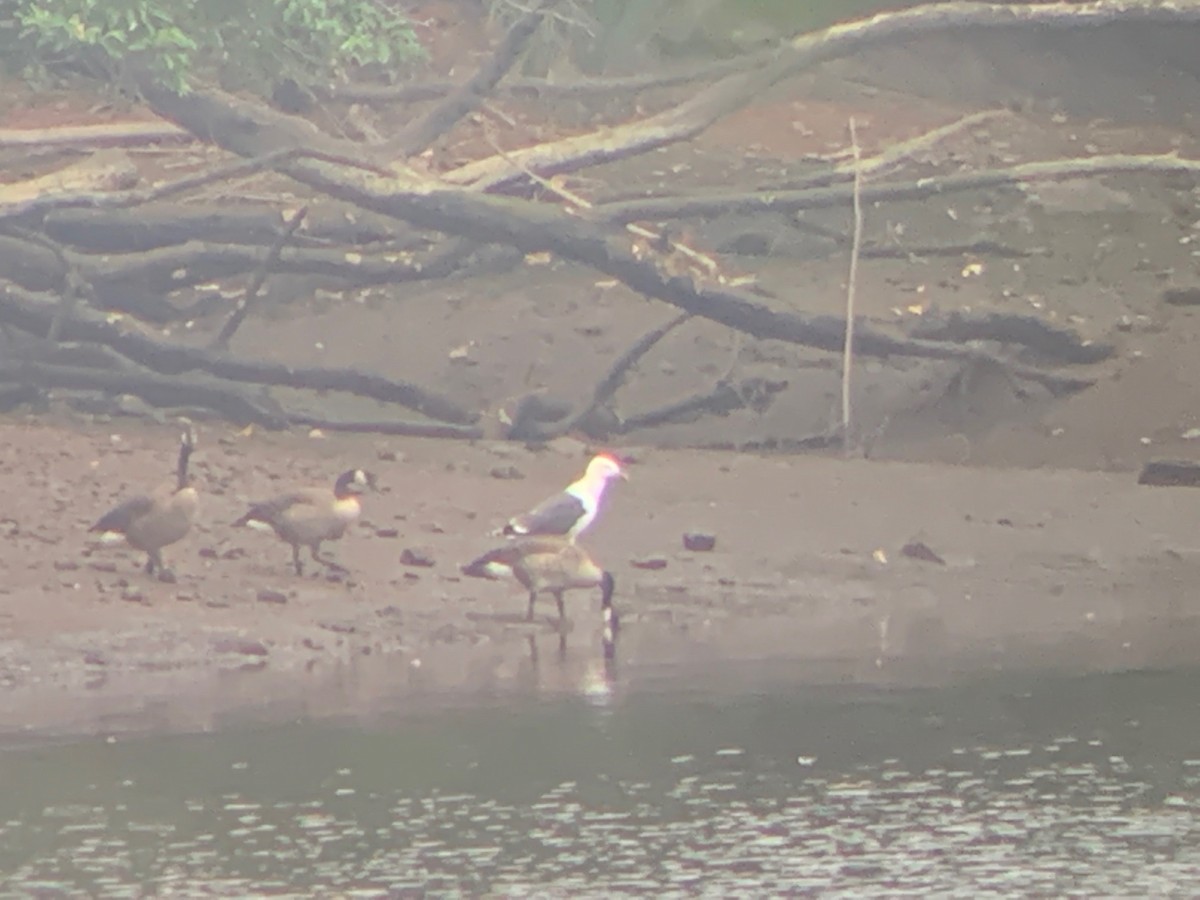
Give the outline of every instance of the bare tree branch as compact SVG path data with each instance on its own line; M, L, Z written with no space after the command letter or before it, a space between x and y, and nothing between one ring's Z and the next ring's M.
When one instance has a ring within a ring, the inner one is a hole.
M403 130L397 137L386 142L385 146L388 152L403 157L411 156L425 149L477 106L494 88L515 63L540 25L545 15L559 0L540 0L511 26L486 63L469 79L453 91L423 117Z
M693 137L723 117L735 111L779 81L819 63L846 56L869 46L930 33L976 29L1026 27L1080 29L1118 21L1174 24L1200 22L1200 3L1165 3L1160 0L1094 0L1088 3L1058 2L1029 4L952 2L928 4L842 24L794 38L755 69L733 73L673 109L640 121L511 152L509 158L494 157L467 164L443 176L447 182L482 191L496 191L524 181L524 168L548 176L613 161Z
M388 403L403 405L438 421L469 425L477 418L446 398L413 384L351 369L293 366L261 360L247 360L198 348L171 344L126 328L102 314L86 308L79 308L62 324L62 340L91 342L108 346L123 356L160 374L176 375L191 371L200 371L234 381L326 391L342 391ZM0 320L29 333L44 334L53 318L58 305L9 285L0 285Z
M1179 172L1200 173L1200 160L1187 159L1171 154L1152 155L1110 155L1073 159L1029 162L1004 169L922 178L914 181L878 182L862 186L862 200L866 202L922 199L959 192L1032 182L1127 173L1165 174ZM712 192L684 197L662 197L595 205L586 215L595 221L616 224L638 221L710 216L720 213L786 212L842 206L852 200L853 183L843 183L819 188L771 192Z
M294 212L279 232L277 239L267 252L235 308L211 343L210 349L227 350L232 337L249 312L253 303L285 246L305 218L308 212L307 206L303 206Z
M510 96L537 99L573 98L619 94L635 94L649 90L679 86L713 78L762 65L772 55L772 51L762 51L744 56L684 68L678 71L643 75L621 76L560 82L539 78L514 78L496 86L497 93ZM436 100L449 94L460 87L459 83L446 81L391 85L353 84L312 90L326 100L372 103L409 103Z

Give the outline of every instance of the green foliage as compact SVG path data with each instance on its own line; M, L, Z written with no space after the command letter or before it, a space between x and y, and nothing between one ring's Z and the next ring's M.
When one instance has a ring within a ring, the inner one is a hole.
M24 64L44 66L68 62L117 78L131 62L148 65L157 77L176 90L186 90L189 78L205 66L217 69L224 79L265 88L283 75L305 83L342 77L347 69L368 65L395 65L423 58L423 51L404 15L372 0L105 0L0 0L0 19L17 23L0 34L0 50L9 58L19 57Z

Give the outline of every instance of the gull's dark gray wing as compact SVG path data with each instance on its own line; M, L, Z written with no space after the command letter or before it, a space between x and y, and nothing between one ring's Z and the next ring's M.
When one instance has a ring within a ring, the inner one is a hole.
M528 512L510 519L502 532L507 535L566 535L587 512L585 505L580 499L572 494L563 492L543 502Z

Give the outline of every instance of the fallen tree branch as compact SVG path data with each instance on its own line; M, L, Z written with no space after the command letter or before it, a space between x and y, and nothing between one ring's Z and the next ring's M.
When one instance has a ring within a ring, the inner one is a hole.
M34 202L39 198L65 191L97 193L102 195L129 189L138 183L139 173L127 155L121 151L107 150L91 154L84 158L43 175L25 180L0 184L0 210L16 205Z
M275 430L286 428L289 420L278 411L271 409L231 385L220 384L208 379L169 377L143 372L71 367L27 360L14 363L0 363L0 381L10 381L39 387L135 395L154 407L196 407L214 410L229 420L239 424L256 424Z
M545 14L561 0L540 0L514 23L486 61L471 78L451 92L447 97L424 116L401 131L399 135L384 144L388 152L403 157L412 156L422 151L447 132L482 101L513 66L542 22Z
M168 141L189 142L196 140L191 132L171 123L160 121L156 122L127 122L64 126L40 129L22 129L0 128L0 149L42 146L69 147L135 145Z
M1095 0L1089 3L1056 2L1027 4L952 2L928 4L842 24L794 38L758 68L729 75L673 109L640 121L511 152L519 167L502 156L469 163L442 176L446 182L482 191L497 191L523 181L522 168L547 176L613 161L693 137L724 116L735 111L779 81L813 65L842 57L872 45L918 35L971 29L1027 27L1077 29L1118 21L1176 24L1200 22L1200 5L1143 0Z
M469 425L478 418L448 399L408 382L394 380L348 368L297 367L260 360L246 360L198 348L171 344L125 328L102 314L86 308L80 308L62 324L62 340L99 343L159 374L177 375L191 371L200 371L232 381L323 391L341 391L413 409L434 420ZM45 335L58 305L10 285L0 285L0 320L32 334Z
M184 203L153 201L125 209L66 208L48 211L41 221L41 230L52 239L77 250L109 254L143 252L191 241L236 245L234 249L257 245L269 245L277 239L281 203L231 206L227 203L195 201ZM303 235L295 240L295 246L306 247L388 244L390 249L414 249L426 243L425 238L402 224L340 203L328 201L310 204Z
M954 311L944 316L929 313L914 320L909 330L909 334L922 339L964 341L990 341L1024 346L1044 357L1059 363L1091 365L1111 357L1116 349L1112 343L1083 341L1072 331L1052 325L1035 316L998 313L976 314Z
M261 264L261 252L252 247L194 242L119 256L66 252L67 265L52 253L44 253L23 238L0 234L0 280L6 279L29 291L63 291L68 271L73 267L92 287L95 307L130 313L148 322L163 323L191 317L210 309L204 297L181 307L171 302L166 295L179 289L250 272ZM276 272L342 280L346 288L428 281L459 275L486 266L490 270L506 269L520 262L521 254L512 249L452 238L423 253L395 250L355 253L325 248L285 248L280 257Z
M482 429L476 426L394 420L339 420L303 414L292 413L287 416L289 425L350 433L382 434L402 436L475 440L483 436Z
M229 342L248 314L266 279L277 262L285 245L291 238L304 220L308 212L307 206L300 206L291 216L279 232L276 240L269 249L237 304L223 326L210 344L210 349L225 351L229 346Z
M108 193L78 192L54 193L23 200L0 204L0 222L20 217L41 215L51 210L71 208L93 208L116 209L131 207L188 192L211 183L238 178L275 168L287 160L300 158L321 159L332 164L368 170L380 175L390 175L390 170L353 154L357 147L349 142L336 142L335 147L351 153L344 153L287 145L285 140L285 146L281 148L276 143L271 150L256 158L240 160L232 164L182 178L153 188L116 191ZM303 139L305 131L291 131L277 122L278 127L263 130L273 140L281 140L280 135L297 142ZM247 113L239 109L237 113L230 113L222 124L235 128L246 128ZM206 131L215 123L206 123L197 136L207 137ZM287 118L268 110L276 119ZM244 101L238 101L245 106L257 109ZM325 143L336 141L330 137Z
M508 436L511 440L548 441L577 429L592 416L595 411L607 403L622 385L629 370L669 333L693 318L692 314L684 312L645 333L617 358L594 388L590 397L578 406L576 411L553 423L543 426L531 417L524 420L515 420Z
M1049 181L1127 173L1140 174L1200 173L1200 160L1182 158L1173 154L1136 154L1099 156L1024 163L1003 169L929 177L904 182L877 182L862 186L862 200L866 202L924 199L969 190L975 190L1040 181ZM787 212L842 206L851 200L853 188L849 182L819 188L771 192L711 192L683 197L661 197L594 205L587 215L590 220L612 224L736 213Z
M496 86L497 92L508 96L536 99L566 99L627 93L636 94L649 90L679 86L713 78L762 65L771 55L773 51L764 51L660 74L592 78L561 82L529 77L510 79ZM351 84L326 88L312 88L314 93L326 100L375 104L424 102L439 99L458 89L461 83L445 81L394 85Z
M668 302L683 310L761 338L777 339L837 352L844 342L844 321L833 316L803 316L775 309L719 283L699 282L688 275L666 275L653 260L635 255L626 236L610 227L536 203L441 187L399 172L387 180L361 169L336 168L318 161L299 159L282 163L281 169L302 183L375 212L405 220L417 226L486 243L503 243L527 254L548 251L614 276L635 291ZM898 355L942 359L986 359L1019 370L1007 361L974 348L891 337L863 324L857 330L853 347L855 353L878 356ZM149 82L141 86L144 96L160 112L190 127L205 127L222 118L223 97L198 89L182 97ZM255 157L271 150L259 130L239 126L236 130L212 132L213 139L235 152ZM1022 368L1021 377L1030 377L1054 391L1074 390L1091 382Z
M628 434L639 429L648 428L679 421L691 421L703 415L726 415L739 409L750 408L762 413L772 402L774 395L786 389L789 382L750 377L737 384L724 380L716 384L711 390L623 419L616 433Z

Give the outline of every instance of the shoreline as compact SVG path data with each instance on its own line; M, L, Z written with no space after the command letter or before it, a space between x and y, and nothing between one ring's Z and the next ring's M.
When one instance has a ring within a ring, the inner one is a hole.
M234 716L361 716L426 703L543 694L585 694L616 703L623 692L647 689L666 673L693 673L697 683L740 677L888 686L932 684L1004 671L1105 671L1185 665L1200 655L1200 613L1191 588L1200 576L1200 549L1187 540L1199 515L1169 489L1139 487L1134 475L1063 470L973 469L955 466L649 449L635 451L630 482L618 485L584 544L615 573L622 626L611 685L604 672L597 593L569 593L566 656L547 617L531 628L516 624L525 603L519 586L460 577L456 567L496 541L487 534L509 515L563 485L582 469L587 447L568 441L537 454L520 446L339 436L317 440L293 434L242 434L220 425L204 426L194 465L204 503L196 529L167 553L179 583L160 584L140 573L141 554L87 546L86 525L147 472L167 476L175 430L112 421L103 427L0 423L0 482L11 501L0 556L8 577L0 604L0 736L209 730ZM355 464L376 471L385 493L369 496L360 526L326 550L353 573L345 581L291 574L286 544L228 528L243 502L296 480L316 481ZM697 529L717 536L713 553L686 552L681 534ZM433 566L405 566L398 560L408 547L427 555ZM904 545L923 543L942 562L903 555Z

